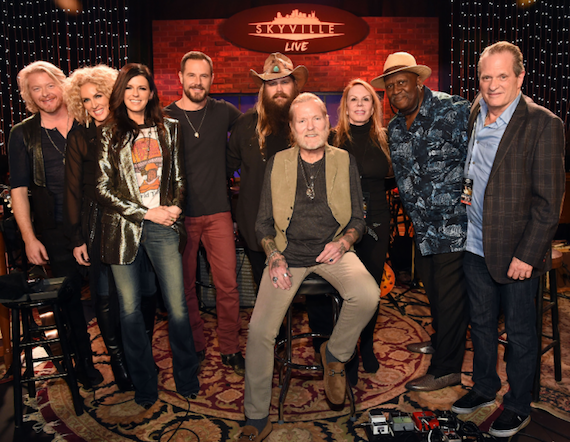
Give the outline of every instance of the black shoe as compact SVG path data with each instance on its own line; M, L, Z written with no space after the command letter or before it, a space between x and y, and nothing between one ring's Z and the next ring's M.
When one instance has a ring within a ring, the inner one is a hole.
M111 355L110 363L117 387L123 392L130 391L134 391L134 387L131 380L122 355L115 354L117 355Z
M407 350L411 352L423 354L434 354L435 350L432 344L431 340L429 341L422 342L410 344L406 346Z
M139 405L146 410L148 410L153 406L155 402L144 402L140 404Z
M470 413L480 408L490 405L494 404L495 400L494 398L487 398L480 395L473 390L470 390L466 395L456 401L452 406L451 411L457 414L465 414Z
M531 419L529 415L520 415L513 411L508 409L504 409L498 418L492 424L489 430L489 434L495 437L499 437L503 438L510 437L514 435L529 424Z
M204 361L206 357L205 352L205 350L200 350L202 351L198 351L197 354L199 362L199 364L202 364Z
M222 363L225 365L231 366L236 374L243 377L245 374L245 361L240 351L236 353L227 355L221 354Z

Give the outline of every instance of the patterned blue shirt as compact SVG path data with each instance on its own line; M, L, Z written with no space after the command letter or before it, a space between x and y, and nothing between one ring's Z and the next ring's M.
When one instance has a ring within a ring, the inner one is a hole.
M409 130L406 126L405 117L398 113L389 123L388 130L392 162L401 200L414 226L416 245L423 256L460 251L465 250L467 219L465 205L460 202L464 165L466 159L468 135L467 130L470 105L468 101L458 96L453 96L424 87L424 97L419 111Z

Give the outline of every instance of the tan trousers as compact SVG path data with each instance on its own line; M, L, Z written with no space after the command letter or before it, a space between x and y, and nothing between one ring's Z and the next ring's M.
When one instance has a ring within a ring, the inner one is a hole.
M329 341L328 350L340 361L348 361L353 353L361 332L373 315L379 302L379 288L375 280L366 269L354 252L348 252L335 264L320 264L310 267L290 268L292 287L288 291L276 288L272 285L267 267L264 271L257 298L250 322L246 353L245 394L244 401L245 414L247 418L260 419L268 416L272 393L272 383L274 363L274 350L275 340L286 313L301 283L309 273L315 273L327 280L337 290L344 300L340 316Z

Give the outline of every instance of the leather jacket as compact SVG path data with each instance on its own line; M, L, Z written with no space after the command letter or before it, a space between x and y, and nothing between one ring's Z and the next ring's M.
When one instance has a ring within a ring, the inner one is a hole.
M101 260L107 264L123 265L132 263L138 251L144 223L144 217L148 209L141 203L131 152L132 141L127 139L120 146L112 144L112 126L102 126L100 130L100 148L98 154L98 167L96 173L97 183L96 192L98 201L103 207L101 221L102 233ZM163 167L160 191L160 204L165 206L176 205L183 210L186 190L183 151L180 147L180 128L177 120L164 118L165 133L160 133L159 137L163 160ZM182 253L186 240L186 235L182 214L171 228L176 230L180 238L180 252Z
M48 229L52 229L56 227L55 214L55 204L53 194L47 189L43 154L41 141L41 121L40 114L36 113L14 126L10 133L9 150L10 155L14 155L13 150L18 149L25 148L29 157L31 172L29 187L31 195L30 204L33 215L33 222L36 235L40 236L42 232Z

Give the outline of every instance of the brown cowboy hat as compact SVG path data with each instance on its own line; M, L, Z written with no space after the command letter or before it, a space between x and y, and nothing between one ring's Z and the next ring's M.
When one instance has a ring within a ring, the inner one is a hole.
M308 70L305 66L300 65L293 69L293 63L288 57L278 52L269 55L264 64L263 72L259 74L253 70L250 70L250 74L257 86L261 86L263 82L283 78L290 75L294 77L296 81L298 89L301 90L308 78Z
M428 66L422 65L417 65L415 58L410 54L406 52L395 52L397 53L390 54L386 60L384 66L384 73L370 81L371 85L377 88L385 89L384 77L391 75L398 72L411 72L417 74L423 82L431 75L432 71Z

